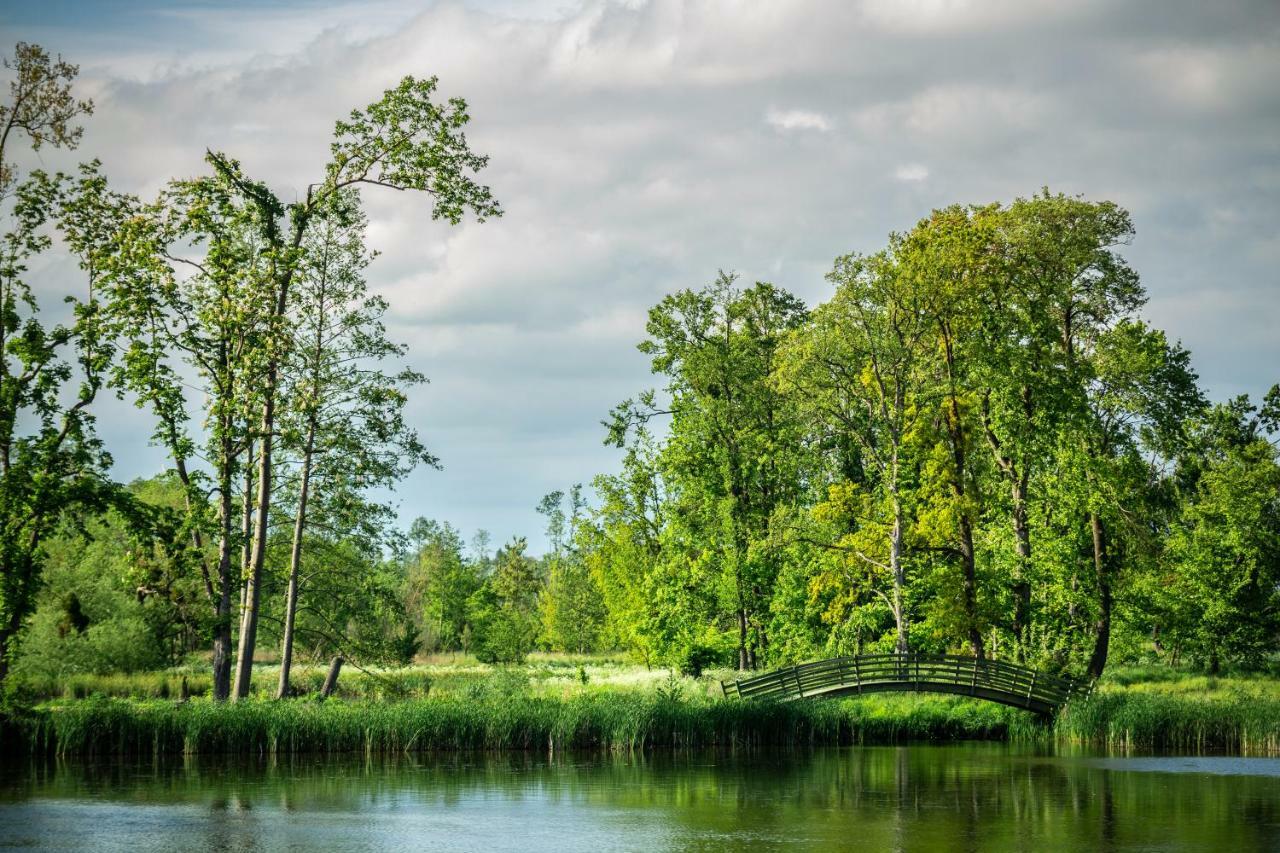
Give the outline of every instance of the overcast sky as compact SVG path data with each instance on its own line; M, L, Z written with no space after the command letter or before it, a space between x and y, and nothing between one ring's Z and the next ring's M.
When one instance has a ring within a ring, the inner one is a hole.
M1210 396L1259 395L1280 377L1280 3L900 0L853 2L323 2L151 2L147 0L0 0L0 49L33 40L81 65L80 89L98 104L77 157L99 157L117 188L152 196L167 178L201 173L205 147L227 151L289 200L320 174L333 121L406 75L439 75L443 94L464 96L472 107L471 145L493 157L484 177L507 211L501 220L450 228L430 220L428 201L406 194L367 192L372 242L381 253L369 281L391 301L392 332L411 346L411 362L433 381L412 395L412 417L446 468L414 474L396 494L404 520L423 514L502 539L522 533L540 550L539 496L615 467L599 423L613 404L652 383L638 351L647 308L668 291L707 284L721 268L788 288L813 304L828 297L823 274L838 253L875 250L937 205L1010 200L1042 188L1115 201L1132 211L1138 234L1127 254L1151 294L1146 316L1188 346ZM102 410L100 426L123 479L152 474L164 466L163 453L144 442L152 426L144 414L115 404ZM75 284L53 264L38 281L49 298Z

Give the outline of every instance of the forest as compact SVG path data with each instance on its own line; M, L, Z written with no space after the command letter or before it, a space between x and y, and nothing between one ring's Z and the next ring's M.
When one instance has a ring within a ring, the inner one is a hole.
M504 209L481 177L488 158L469 147L467 102L438 96L436 79L409 77L335 123L327 162L296 201L284 201L228 153L208 151L203 175L170 180L154 199L118 191L92 158L70 174L18 167L32 149L79 147L93 104L72 90L78 68L32 44L19 43L5 67L11 80L0 124L0 672L5 691L84 674L144 672L193 663L207 672L214 700L250 698L255 663L270 663L275 698L296 694L294 667L339 657L368 671L450 653L501 665L541 652L624 654L643 666L697 676L707 670L757 670L830 656L878 651L959 652L1096 680L1114 662L1240 671L1275 669L1280 651L1280 385L1258 399L1209 400L1186 349L1144 319L1145 289L1124 256L1136 225L1118 204L1041 190L1009 202L951 205L832 263L826 300L812 307L780 287L721 272L652 306L639 351L651 361L652 385L601 414L600 439L618 449L619 467L538 501L549 548L536 556L521 537L501 544L430 518L403 524L392 498L408 471L440 463L405 408L421 382L410 347L387 334L388 302L370 290L367 194L401 191L417 195L422 216L451 225L500 217ZM166 453L167 469L129 484L113 480L111 450L95 432L95 409L110 396L135 404L137 429ZM73 257L79 277L57 286L76 295L59 305L30 281L57 254Z

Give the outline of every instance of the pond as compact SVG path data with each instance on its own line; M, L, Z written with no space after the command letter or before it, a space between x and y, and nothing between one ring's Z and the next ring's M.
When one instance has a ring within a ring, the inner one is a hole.
M295 758L249 762L203 758L154 762L0 764L0 848L97 851L264 850L691 851L747 850L1096 851L1280 851L1280 759L1158 756L1122 757L983 744L815 749L803 752L618 755L458 755L382 760Z

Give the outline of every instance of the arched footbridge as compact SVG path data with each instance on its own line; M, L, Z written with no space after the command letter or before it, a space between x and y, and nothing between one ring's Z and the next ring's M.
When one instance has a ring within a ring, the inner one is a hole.
M877 692L928 692L970 696L1051 716L1070 699L1087 694L1090 684L1052 675L1004 661L961 656L917 654L908 653L849 656L802 664L721 684L726 696L782 700L829 698Z

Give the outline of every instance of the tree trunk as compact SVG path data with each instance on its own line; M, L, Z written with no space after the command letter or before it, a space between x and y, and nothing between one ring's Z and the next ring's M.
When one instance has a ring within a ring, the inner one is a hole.
M332 660L320 694L322 698L327 698L331 696L336 687L341 668L344 662L344 658L340 655L336 655Z
M893 578L893 607L896 630L895 651L900 654L906 654L909 650L909 627L905 607L905 588L906 584L905 569L902 558L904 538L902 512L899 502L894 500L894 520L891 532L890 549L890 567Z
M232 643L231 620L231 575L233 538L231 531L233 507L231 493L232 472L231 467L233 457L230 452L229 439L224 439L224 461L220 478L219 521L220 526L218 564L217 568L218 588L216 600L212 663L213 675L213 696L216 701L224 701L229 698L231 685L231 653Z
M1015 536L1015 547L1016 557L1013 589L1014 599L1013 631L1015 639L1015 649L1018 662L1025 664L1027 659L1026 648L1030 627L1030 605L1031 587L1029 578L1031 565L1031 548L1026 493L1026 474L1019 479L1015 479L1012 484L1012 496L1013 506L1012 519Z
M1113 599L1111 586L1110 557L1103 523L1096 513L1091 513L1090 520L1093 544L1093 553L1099 600L1099 611L1095 626L1095 644L1088 666L1087 674L1094 679L1101 678L1108 657Z
M272 461L276 380L278 375L278 365L272 364L268 371L261 425L261 448L259 457L257 511L254 528L253 548L249 573L245 612L238 650L234 699L239 700L249 696L255 648L262 575L269 532L268 524L272 482Z
M236 636L242 636L244 632L244 619L247 612L248 591L248 573L250 564L253 527L253 474L254 444L251 439L247 444L242 492L241 523L241 547L239 581L240 594L239 607L239 632Z
M745 607L739 607L737 615L739 630L738 653L738 669L745 672L749 667L749 663L746 646L747 628L747 617Z
M303 535L305 530L307 505L316 427L313 420L309 425L301 472L300 488L290 560L290 571L286 599L286 606L277 697L279 699L287 698L290 691L290 674L301 555Z
M967 514L962 514L960 519L961 537L961 545L960 549L963 574L962 588L964 613L966 618L969 644L975 658L982 660L985 656L981 632L978 627L976 599L976 568L972 524Z

